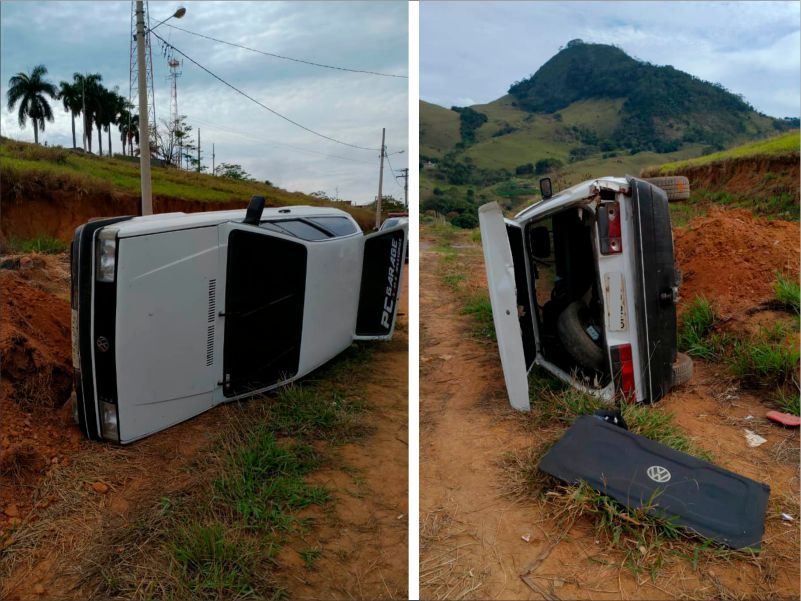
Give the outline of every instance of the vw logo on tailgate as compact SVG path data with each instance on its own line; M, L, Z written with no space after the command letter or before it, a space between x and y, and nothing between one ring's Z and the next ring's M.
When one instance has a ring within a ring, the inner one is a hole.
M649 467L646 472L649 478L658 483L663 483L668 482L671 478L671 474L667 468L658 465L654 465Z
M103 352L107 352L109 350L110 346L109 340L103 336L99 336L96 341L96 345L99 351Z

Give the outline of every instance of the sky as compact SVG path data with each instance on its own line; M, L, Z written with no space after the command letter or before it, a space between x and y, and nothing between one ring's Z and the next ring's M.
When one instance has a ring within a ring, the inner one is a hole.
M252 48L329 65L408 76L408 21L406 0L375 2L148 2L152 26L172 14L181 5L188 9L182 20L172 19L154 31L181 51L260 102L307 127L344 142L374 150L361 150L330 142L287 123L227 87L184 59L178 83L178 108L195 130L200 129L203 164L211 167L213 142L216 163L239 163L254 177L293 191L320 192L359 203L372 202L378 191L380 132L385 126L389 159L384 172L384 193L403 198L402 180L393 179L390 167L398 170L408 166L408 79L376 76L322 68L274 58L207 40L168 27L172 25ZM6 93L9 77L43 63L53 84L72 79L73 72L100 73L107 88L117 87L126 98L129 93L131 1L58 2L4 1L0 5L0 133L11 138L33 141L32 124L20 130L15 113L7 110ZM156 116L159 123L170 115L169 69L157 39L152 40ZM47 124L40 141L53 145L72 146L71 119L58 101L54 101L55 122ZM112 132L112 150L121 151L119 133ZM81 145L80 122L76 132Z
M617 45L633 57L659 65L669 65L705 80L720 83L733 92L741 94L758 110L773 117L798 116L801 102L801 2L791 2L491 2L427 2L420 3L420 94L422 99L447 107L490 102L504 95L512 83L530 76L571 39Z

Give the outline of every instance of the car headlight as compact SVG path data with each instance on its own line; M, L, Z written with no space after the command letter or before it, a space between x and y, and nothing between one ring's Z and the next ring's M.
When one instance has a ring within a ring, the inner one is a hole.
M99 234L95 245L96 251L96 259L95 272L97 281L104 282L113 282L115 278L116 256L116 244L117 228L104 228Z
M119 442L119 440L117 406L113 404L101 401L99 404L101 411L101 432L104 439Z

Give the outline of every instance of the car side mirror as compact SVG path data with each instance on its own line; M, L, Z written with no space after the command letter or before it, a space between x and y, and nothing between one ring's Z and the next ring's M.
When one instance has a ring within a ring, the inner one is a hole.
M540 259L548 259L551 255L550 235L547 227L543 226L540 226L530 229L530 245L533 256Z
M551 179L548 177L539 179L540 190L543 200L547 199L553 196L552 185Z

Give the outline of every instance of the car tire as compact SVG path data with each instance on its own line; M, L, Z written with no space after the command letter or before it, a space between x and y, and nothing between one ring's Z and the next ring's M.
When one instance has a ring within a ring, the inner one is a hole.
M588 310L585 304L581 301L575 301L566 307L559 316L557 320L557 330L560 340L570 355L582 366L595 369L599 371L603 371L606 359L603 349L596 344L587 332L582 317Z
M691 358L687 355L683 353L677 353L676 361L672 364L672 387L680 386L686 383L691 379L693 372L693 363Z
M677 201L689 199L690 193L690 187L688 178L684 176L666 176L662 177L644 178L644 180L665 191L669 201Z

